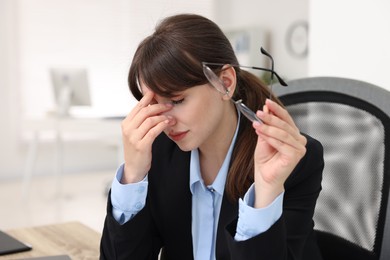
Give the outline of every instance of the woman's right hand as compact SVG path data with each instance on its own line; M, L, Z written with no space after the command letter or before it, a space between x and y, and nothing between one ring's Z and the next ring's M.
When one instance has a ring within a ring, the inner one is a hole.
M161 133L170 125L175 123L173 118L163 114L172 108L172 104L158 104L154 98L155 94L151 91L146 91L143 97L122 122L122 136L124 148L124 160L125 158L124 173L121 180L121 184L125 184L138 182L145 178L151 166L152 154L152 145L157 136Z

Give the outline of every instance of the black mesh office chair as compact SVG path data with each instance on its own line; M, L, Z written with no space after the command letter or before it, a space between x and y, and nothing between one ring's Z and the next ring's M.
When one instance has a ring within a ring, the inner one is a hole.
M288 88L274 86L274 91L281 99L301 130L321 141L324 147L325 166L322 185L323 189L319 197L314 217L316 230L321 250L325 260L351 259L356 260L362 259L367 260L375 259L390 260L390 216L389 201L390 163L390 92L368 83L349 79L328 77L319 77L290 81Z

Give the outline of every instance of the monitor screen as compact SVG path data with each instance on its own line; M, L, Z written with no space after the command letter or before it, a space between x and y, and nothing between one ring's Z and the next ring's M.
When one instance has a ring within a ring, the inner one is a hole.
M84 68L53 68L49 70L52 82L57 109L57 113L64 116L69 115L69 111L71 107L78 106L91 106L91 101L88 81L87 70Z
M90 106L91 104L90 94L87 74L87 70L82 68L52 68L50 71L52 83L53 84L55 99L57 104L60 102L61 94L66 88L69 93L70 97L70 106Z

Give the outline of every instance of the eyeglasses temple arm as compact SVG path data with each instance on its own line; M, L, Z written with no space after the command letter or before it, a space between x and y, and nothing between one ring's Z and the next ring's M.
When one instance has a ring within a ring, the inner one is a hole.
M260 49L261 53L265 55L271 59L271 68L274 73L274 61L272 56L266 51L265 50L262 46Z
M274 67L274 60L272 56L262 47L260 49L261 53L265 55L271 59L271 67L272 71L271 76L271 82L274 74L275 74L275 75L278 79L279 83L283 86L288 86L280 76L275 72Z
M288 85L274 70L265 68L258 67L252 66L237 65L229 64L234 67L236 67L235 66L244 68L260 70L265 71L272 72L277 78L279 82L282 86L288 86ZM218 65L220 66L224 64L219 63L206 62L202 62L202 66L213 65Z
M249 66L241 66L241 67L254 69L259 70L267 71L270 72L276 76L278 80L281 85L287 87L285 86L289 86L288 85L274 70L265 68Z
M270 58L271 62L271 68L272 72L271 75L271 85L273 82L273 77L275 73L274 68L274 61L272 56L262 47L260 49L261 53L265 55Z

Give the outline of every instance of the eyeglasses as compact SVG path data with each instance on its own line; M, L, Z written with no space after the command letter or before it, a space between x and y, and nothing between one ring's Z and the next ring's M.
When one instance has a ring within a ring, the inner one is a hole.
M272 93L273 75L275 75L279 82L283 86L287 86L283 79L274 71L274 62L272 56L261 47L261 53L265 55L271 59L271 69L264 68L251 66L247 66L232 64L227 64L207 62L202 62L203 72L206 77L212 86L218 91L223 94L228 94L229 90L225 86L221 79L212 71L208 65L215 66L223 66L227 65L231 67L247 68L271 72L271 89L270 93ZM229 99L234 103L238 110L252 122L256 121L262 124L262 121L257 117L255 112L254 112L243 103L241 99L236 101Z

